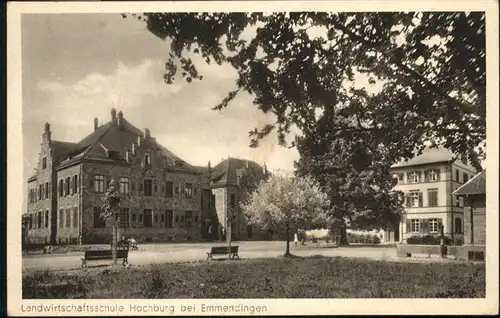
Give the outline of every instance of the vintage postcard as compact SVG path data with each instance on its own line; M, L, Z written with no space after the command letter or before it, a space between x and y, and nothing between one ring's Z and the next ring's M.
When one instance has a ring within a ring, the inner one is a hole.
M17 316L189 315L494 314L498 312L498 10L496 1L226 1L114 2L12 2L7 5L8 111L8 313Z

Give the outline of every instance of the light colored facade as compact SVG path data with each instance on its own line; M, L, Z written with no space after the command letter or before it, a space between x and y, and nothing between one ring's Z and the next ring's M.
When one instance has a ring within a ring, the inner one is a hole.
M464 245L486 245L486 171L483 170L468 182L457 189L454 193L454 195L463 198L465 206L464 209Z
M448 150L441 148L425 149L422 154L405 162L401 162L392 166L391 172L399 180L394 189L401 191L405 194L405 211L400 220L399 225L392 229L387 229L384 234L385 241L401 242L405 243L407 239L413 236L434 235L439 235L439 228L442 223L445 235L458 244L462 244L464 239L464 200L453 195L453 191L476 175L476 169L469 164L464 155L457 158Z

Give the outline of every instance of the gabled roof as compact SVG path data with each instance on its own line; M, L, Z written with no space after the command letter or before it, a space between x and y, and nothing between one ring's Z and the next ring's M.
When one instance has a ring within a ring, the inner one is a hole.
M54 166L56 166L73 151L77 145L76 143L69 142L65 142L53 140L51 142L51 147L53 150Z
M117 123L111 121L98 127L97 129L75 144L60 163L61 167L85 159L95 160L112 163L126 163L126 152L131 150L133 143L137 143L138 137L145 137L142 131L123 118L123 123L120 127ZM148 138L141 141L150 148L161 153L167 160L169 165L174 166L178 170L196 171L195 168L163 146L157 143L154 138ZM108 156L109 151L114 153L112 157Z
M437 148L427 148L423 150L422 154L414 157L406 161L402 161L391 166L391 168L395 168L411 166L422 165L426 164L435 163L445 162L453 160L456 156L452 152L445 148L439 147Z
M472 195L481 194L485 194L486 192L486 175L485 170L484 170L477 174L467 182L458 188L453 192L454 195L459 196Z
M238 175L242 173L248 165L248 169L251 169L259 178L264 176L264 168L257 163L253 161L243 159L233 158L229 158L224 160L218 164L213 168L212 175L212 186L221 186L231 184L238 184Z

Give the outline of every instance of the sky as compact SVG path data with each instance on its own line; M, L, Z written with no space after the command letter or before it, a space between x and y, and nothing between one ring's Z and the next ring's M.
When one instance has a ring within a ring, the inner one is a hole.
M22 18L23 116L24 163L25 179L33 173L37 163L44 123L50 122L53 140L77 142L93 131L93 121L96 116L100 123L109 121L112 108L123 111L124 117L141 130L148 128L157 141L191 164L206 166L210 160L212 166L229 156L249 159L267 165L269 169L293 170L293 160L299 159L296 150L278 146L274 134L265 139L257 149L249 148L249 131L275 121L272 115L265 115L253 105L251 96L242 94L227 108L221 111L210 110L216 105L235 87L236 73L229 65L220 66L198 63L197 67L205 79L189 84L183 81L177 81L172 85L165 84L162 78L164 65L169 53L168 43L154 36L139 21L132 19L123 19L120 14L25 14Z

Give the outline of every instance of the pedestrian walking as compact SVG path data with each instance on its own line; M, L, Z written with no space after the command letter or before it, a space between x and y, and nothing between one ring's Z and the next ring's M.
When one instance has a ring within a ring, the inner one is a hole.
M294 243L297 248L298 241L299 242L298 238L298 234L296 232L294 235Z

